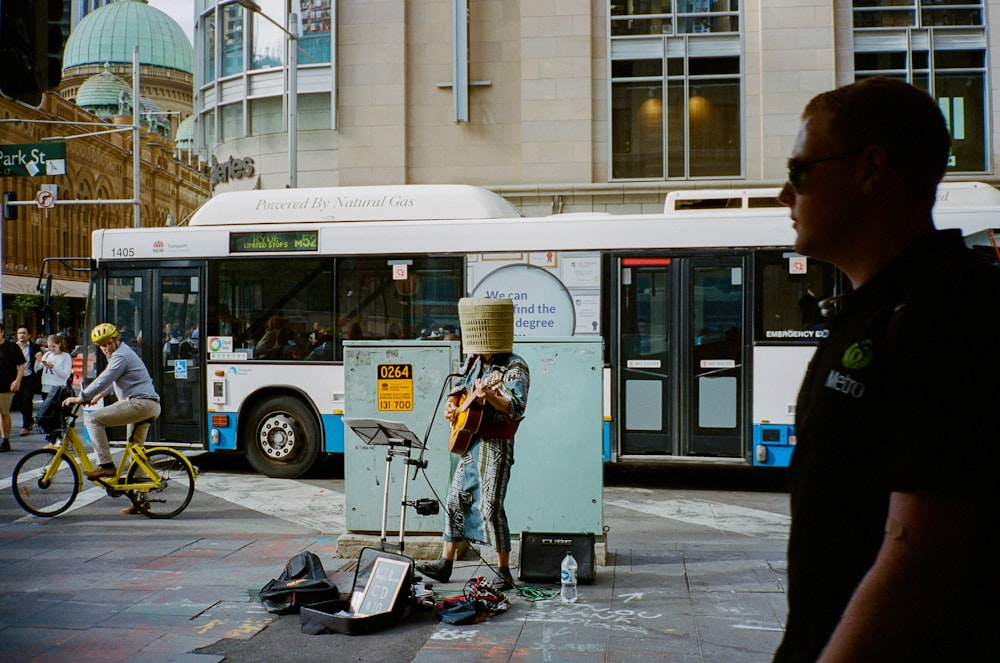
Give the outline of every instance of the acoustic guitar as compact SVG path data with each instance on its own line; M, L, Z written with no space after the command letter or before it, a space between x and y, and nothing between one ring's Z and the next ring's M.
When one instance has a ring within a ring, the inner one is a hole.
M484 406L476 404L476 400L484 395L486 389L490 389L503 381L504 370L495 370L480 381L480 387L471 391L465 395L455 414L452 424L449 441L449 451L460 455L466 452L481 424L484 411Z

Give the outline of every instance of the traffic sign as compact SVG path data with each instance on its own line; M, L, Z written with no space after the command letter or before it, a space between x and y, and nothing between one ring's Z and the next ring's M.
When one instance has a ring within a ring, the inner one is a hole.
M48 209L54 208L56 200L56 196L51 191L43 190L38 192L36 199L39 208Z

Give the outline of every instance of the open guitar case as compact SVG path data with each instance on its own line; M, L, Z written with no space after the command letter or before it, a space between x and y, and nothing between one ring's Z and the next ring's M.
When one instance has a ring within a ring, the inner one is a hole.
M381 526L380 548L365 547L361 550L349 597L303 606L299 613L303 632L315 633L332 632L353 635L368 634L394 625L410 614L412 607L417 604L418 592L414 584L414 561L403 554L406 508L415 504L407 501L408 466L426 467L426 460L411 457L412 449L425 449L425 444L402 423L375 419L361 419L345 418L344 422L367 444L387 446ZM386 527L392 459L397 456L402 457L404 464L400 526L398 544L388 543ZM432 594L425 590L422 595Z
M302 607L299 614L303 630L313 633L332 632L353 635L369 634L395 625L409 615L414 604L413 577L413 560L402 555L366 546L360 553L349 598L320 602ZM379 559L387 559L406 566L402 579L402 586L392 599L392 585L373 579L373 572ZM364 604L364 597L373 593L380 595L386 593L385 611L359 615L357 609Z

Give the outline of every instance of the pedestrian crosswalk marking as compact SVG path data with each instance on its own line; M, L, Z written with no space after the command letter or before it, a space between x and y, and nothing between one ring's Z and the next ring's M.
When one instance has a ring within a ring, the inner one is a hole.
M345 497L342 491L312 485L289 479L279 479L258 475L200 474L196 481L196 489L245 508L319 531L324 534L340 534L345 532L346 524L344 511Z
M605 505L615 506L650 515L753 537L773 539L787 539L790 520L790 516L752 508L737 506L709 500L693 499L675 499L657 500L643 498L636 500L605 500Z
M253 511L318 531L323 534L343 534L346 530L346 521L344 511L345 497L342 491L308 484L288 479L277 479L260 475L198 474L195 485L197 490ZM85 486L66 514L87 506L107 495L106 489L85 482ZM10 490L11 478L0 479L0 490ZM21 522L33 520L36 516L26 515L15 520Z

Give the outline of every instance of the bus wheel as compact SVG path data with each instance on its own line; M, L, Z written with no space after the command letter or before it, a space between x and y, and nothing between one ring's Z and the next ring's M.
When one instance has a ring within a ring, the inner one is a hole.
M279 478L297 478L306 472L314 463L321 449L320 430L313 413L298 399L287 396L261 401L249 413L249 437L246 445L248 461L257 471L270 477Z

